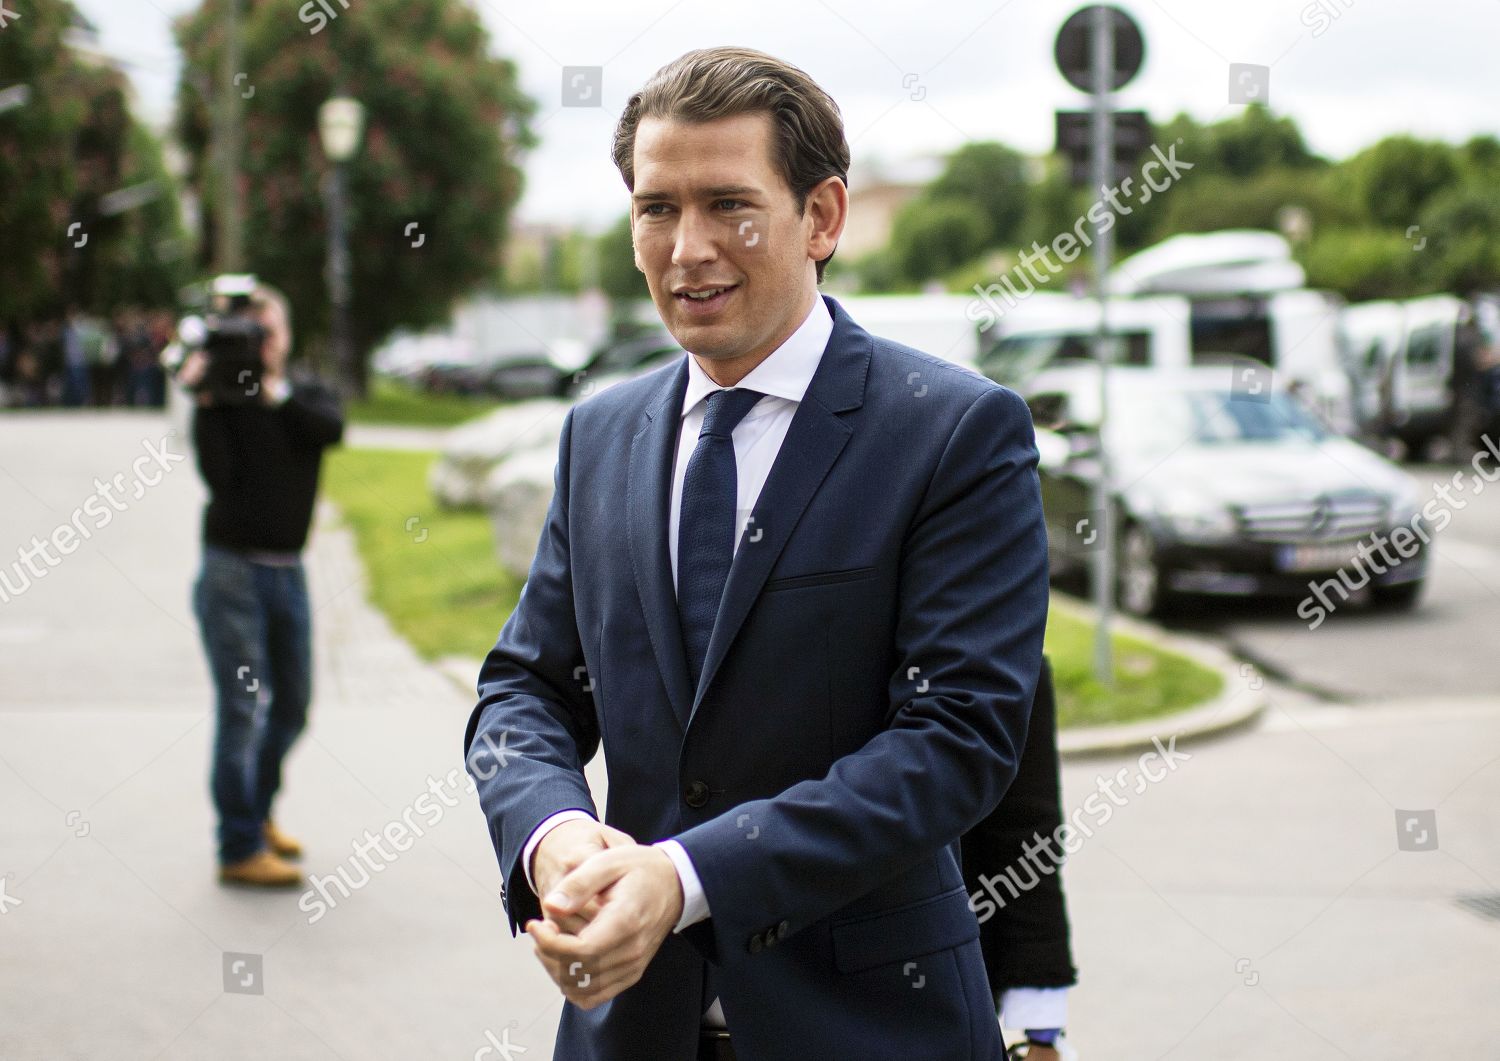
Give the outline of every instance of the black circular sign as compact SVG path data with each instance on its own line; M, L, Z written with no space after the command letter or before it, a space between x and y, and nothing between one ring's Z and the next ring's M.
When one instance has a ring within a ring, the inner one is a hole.
M1080 91L1093 92L1092 64L1093 20L1095 11L1101 6L1110 12L1114 23L1114 59L1110 85L1111 91L1118 90L1136 76L1142 65L1144 54L1144 41L1138 25L1125 11L1111 5L1091 5L1077 11L1067 19L1058 34L1055 45L1055 57L1058 68L1066 80Z

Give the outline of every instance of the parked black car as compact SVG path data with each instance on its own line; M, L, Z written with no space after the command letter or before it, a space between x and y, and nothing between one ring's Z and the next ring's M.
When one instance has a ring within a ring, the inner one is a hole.
M1368 584L1377 603L1405 607L1416 604L1426 572L1425 529L1416 484L1394 464L1324 425L1290 395L1259 388L1233 389L1234 371L1226 366L1168 370L1122 366L1110 369L1108 446L1117 547L1117 592L1122 609L1138 615L1161 614L1181 593L1307 596L1311 587L1343 571L1349 592ZM1094 492L1100 469L1098 368L1081 364L1042 372L1022 388L1037 426L1041 484L1055 574L1079 568L1102 543ZM1402 551L1387 548L1373 563L1357 559L1362 543L1368 555L1396 531Z
M643 373L683 354L684 350L665 329L654 328L604 343L595 349L584 365L566 376L563 394L583 396L619 380Z

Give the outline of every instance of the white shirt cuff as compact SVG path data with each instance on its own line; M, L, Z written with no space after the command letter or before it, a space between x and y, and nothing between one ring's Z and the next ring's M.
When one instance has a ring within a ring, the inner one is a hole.
M653 845L668 856L677 872L684 897L682 914L673 930L680 933L684 928L708 918L710 913L706 896L690 857L680 843L675 840L664 840Z
M532 874L532 859L536 848L547 833L557 826L571 820L581 820L595 821L594 817L585 811L573 809L558 812L543 820L532 833L523 848L522 857L523 870L528 885L535 894L536 887Z
M1002 993L1000 1020L1005 1027L1016 1030L1037 1029L1061 1029L1066 1027L1068 987L1040 988L1021 987L1006 990Z
M273 405L281 405L290 397L292 389L291 384L284 376L266 386L266 392Z

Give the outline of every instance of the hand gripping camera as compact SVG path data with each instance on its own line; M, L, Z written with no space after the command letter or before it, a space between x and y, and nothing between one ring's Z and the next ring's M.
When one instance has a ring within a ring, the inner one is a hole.
M209 393L216 405L250 405L259 404L264 366L261 353L268 334L254 315L251 297L258 283L252 275L221 275L211 282L209 312L202 316L189 316L179 324L179 337L186 351L201 350L207 357L207 370L196 391Z

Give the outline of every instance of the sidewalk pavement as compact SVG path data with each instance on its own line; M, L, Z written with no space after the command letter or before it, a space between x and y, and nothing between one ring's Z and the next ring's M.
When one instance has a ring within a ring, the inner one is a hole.
M190 461L179 461L57 564L0 608L0 1058L488 1058L547 1059L561 1002L524 943L510 940L499 899L500 878L478 808L462 781L459 743L471 697L414 655L369 605L349 535L323 518L309 553L318 676L310 730L292 754L279 820L306 843L308 872L370 878L346 897L332 884L319 917L319 897L225 890L216 883L207 784L211 696L189 605L202 491ZM1085 1060L1491 1057L1500 1034L1500 919L1500 824L1500 697L1482 690L1467 698L1331 707L1274 689L1269 710L1249 731L1177 746L1167 766L1128 755L1064 765L1064 807L1089 833L1066 869L1080 986L1072 993L1070 1031ZM13 582L16 551L64 524L116 472L130 488L138 457L188 451L163 416L63 414L0 418L0 568ZM358 871L351 847L403 817L425 794L424 836L373 875Z
M125 473L125 507L88 539L0 611L0 875L8 874L0 931L0 1058L469 1058L494 1040L526 1048L525 1061L548 1058L561 1001L524 942L511 940L499 896L501 880L480 812L462 771L461 734L473 699L421 662L368 604L350 535L322 518L308 555L317 669L310 727L290 757L278 818L307 848L306 871L370 881L344 898L341 883L326 886L330 904L315 921L319 896L224 889L217 883L207 776L212 727L211 692L189 603L203 493L191 459L174 464L134 499L132 463L149 444L188 453L164 416L54 416L5 417L0 430L0 569L35 535L46 536L97 491L92 479ZM426 832L403 854L369 875L351 849L425 797L413 819Z

